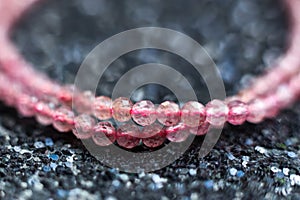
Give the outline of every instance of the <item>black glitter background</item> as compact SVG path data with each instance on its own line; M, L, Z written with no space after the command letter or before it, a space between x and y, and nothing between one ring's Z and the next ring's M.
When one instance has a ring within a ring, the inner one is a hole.
M202 138L197 138L187 152L179 159L168 167L152 173L128 174L101 165L71 133L59 133L51 127L44 127L37 124L34 119L23 118L13 109L0 104L0 199L104 199L108 200L121 199L214 199L300 199L300 148L299 135L300 105L296 104L283 111L274 119L265 121L259 125L245 124L241 126L226 126L218 142L209 155L202 159L197 158L197 154ZM65 83L72 83L82 60L98 43L115 34L131 28L150 26L165 27L180 31L192 37L205 47L216 63L222 75L228 95L234 94L242 88L248 85L252 77L260 73L284 52L287 29L285 14L280 1L269 0L237 1L232 0L144 1L72 0L53 0L44 2L34 7L20 22L13 33L12 38L28 61L32 62L37 69L43 71L56 80ZM203 93L205 86L192 81L200 79L184 66L188 64L168 53L152 50L143 50L130 53L120 58L110 66L98 90L99 94L109 95L116 81L133 66L153 61L170 65L177 69L182 69L184 74L189 77L200 99L207 102L207 96ZM136 100L147 98L159 103L167 99L177 100L170 91L156 85L149 85L137 90L132 98Z

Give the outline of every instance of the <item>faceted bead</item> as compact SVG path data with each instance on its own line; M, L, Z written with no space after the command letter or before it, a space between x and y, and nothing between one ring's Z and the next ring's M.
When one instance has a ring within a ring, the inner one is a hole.
M131 111L131 116L134 121L138 124L142 126L146 126L151 124L155 122L156 118L156 113L155 106L152 102L147 100L142 100L144 101L140 101L134 104Z
M121 126L120 126L117 131L117 143L122 147L129 149L133 148L139 145L141 139L132 135L139 135L141 134L139 129L136 125L132 124L125 124Z
M189 128L183 124L181 123L180 123L175 126L167 127L166 130L166 136L169 141L174 142L181 142L186 140L190 134L189 132Z
M223 126L224 123L226 122L229 110L226 104L220 100L214 99L216 100L213 100L206 105L206 118L209 123L214 126L218 127Z
M180 113L179 106L175 103L170 101L166 101L162 103L161 103L157 109L156 111L157 113L157 118L159 122L166 126L172 126L178 124L178 123L180 120Z
M82 93L77 93L79 94L75 96L73 103L74 109L79 113L91 114L93 110L93 103L95 98L92 92L90 91L86 91Z
M74 121L75 125L74 124L73 132L76 137L80 139L86 139L90 138L93 134L93 129L96 123L95 119L90 116L91 115L86 114L82 114L76 117L75 117Z
M201 103L194 101L190 101L185 104L181 110L181 119L184 124L190 127L197 127L203 123L205 121L206 117L206 113L205 108Z
M25 117L30 117L34 115L35 113L34 107L37 102L37 98L28 96L26 95L21 95L21 96L18 100L17 106L19 113Z
M54 116L53 126L59 131L62 132L67 132L71 130L72 130L74 123L74 114L69 108L62 106L55 111Z
M248 103L248 109L249 113L247 119L248 122L255 123L259 123L264 119L265 113L265 105L261 99L255 99Z
M131 117L130 112L133 104L132 103L129 99L124 97L120 97L113 101L112 108L112 115L115 120L121 122L125 122L131 119Z
M190 128L190 133L192 133L192 134L200 136L200 135L204 135L209 131L210 125L206 120L205 122L198 127L194 127Z
M111 118L112 116L112 102L111 98L104 96L100 96L95 99L93 107L94 111L95 112L93 112L96 117L101 120L106 120Z
M38 102L35 107L36 115L36 119L40 124L44 125L48 125L52 124L53 120L52 118L54 111L54 105L51 106L50 102L49 104L41 102Z
M155 123L144 127L141 134L143 137L142 142L143 140L144 145L150 148L154 148L162 145L164 142L166 138L165 129L164 131L163 126L157 123Z
M94 133L92 137L92 138L95 143L96 144L100 146L106 146L110 145L115 142L116 138L116 131L113 125L109 122L99 122L94 128Z
M244 102L237 100L233 100L235 101L230 101L227 105L229 109L229 111L227 121L232 124L234 125L238 125L243 124L246 120L249 112L248 111L248 106Z

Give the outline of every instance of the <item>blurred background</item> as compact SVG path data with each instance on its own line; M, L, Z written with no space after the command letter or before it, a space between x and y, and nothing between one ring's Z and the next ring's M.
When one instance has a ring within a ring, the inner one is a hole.
M225 128L219 141L211 153L203 159L197 158L197 152L203 138L197 138L186 154L170 166L150 174L127 174L105 167L89 154L79 140L70 134L60 134L50 127L42 127L32 119L20 117L15 110L0 104L0 156L0 197L4 199L104 199L108 200L121 199L198 199L202 198L213 199L280 199L285 196L291 199L300 199L299 131L300 108L298 104L284 111L275 119L267 120L258 125L246 124L239 127L229 126ZM232 95L250 84L253 77L260 74L284 53L287 34L286 13L280 0L189 0L141 1L127 0L123 1L111 0L45 0L35 6L20 21L13 31L12 39L29 62L52 78L62 83L73 83L77 71L82 61L91 50L102 41L115 34L129 29L149 26L164 27L179 31L193 38L203 46L216 63L225 84L227 95ZM137 65L150 62L156 62L171 66L182 73L189 81L195 90L199 99L205 103L209 100L207 89L202 79L186 61L173 54L163 51L147 49L131 52L119 58L108 68L100 82L97 93L103 95L110 95L115 84L123 74ZM147 85L135 91L131 100L149 99L157 103L167 100L177 100L171 91L159 85Z

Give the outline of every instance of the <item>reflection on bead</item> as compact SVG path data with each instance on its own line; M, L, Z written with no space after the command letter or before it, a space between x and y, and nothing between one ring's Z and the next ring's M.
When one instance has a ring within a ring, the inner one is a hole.
M82 114L76 117L75 117L74 121L75 125L74 124L73 132L76 137L80 139L85 139L90 138L93 134L93 129L96 123L95 119L90 116L91 115L86 114Z
M192 133L192 134L200 136L200 135L204 135L209 131L210 125L206 120L205 122L198 127L193 127L189 129L190 133Z
M72 130L74 123L74 114L73 112L69 110L69 108L63 106L59 108L55 111L53 122L53 125L58 131L63 132L67 132L71 130Z
M99 122L94 128L94 133L92 137L92 138L95 143L96 144L100 146L107 146L115 142L116 138L116 131L112 124L109 122Z
M206 105L206 118L209 123L214 126L218 127L223 126L224 123L226 122L229 110L226 104L220 100L214 99L216 100L213 100Z
M180 113L179 106L175 103L170 101L166 101L162 103L161 103L157 109L157 118L159 122L166 126L173 126L177 124L180 120Z
M249 113L247 119L248 122L255 123L259 123L264 119L265 113L265 106L262 100L260 99L254 99L248 103L248 109Z
M146 126L151 124L155 122L156 118L156 113L155 106L152 102L147 100L143 100L138 102L133 105L131 112L132 119L138 124L142 126Z
M140 141L141 140L137 137L134 137L141 134L139 129L136 125L132 124L125 124L121 126L120 126L117 131L117 143L122 147L129 149L133 148L139 145Z
M164 142L166 138L165 129L164 131L163 126L157 123L155 123L144 127L141 134L143 138L142 140L145 146L146 146L150 148L154 148L162 145Z
M229 109L229 111L227 121L232 124L235 125L239 125L243 123L244 123L247 118L249 112L248 111L248 106L244 102L237 100L232 100L234 101L230 101L227 105Z
M111 118L112 116L112 100L108 97L104 96L100 96L95 99L93 107L94 111L93 112L96 117L101 120L106 120Z
M166 129L166 136L169 141L174 142L182 142L186 140L190 134L189 132L189 128L183 124L181 123L177 124L179 125L168 127Z
M197 127L203 123L205 121L206 117L206 113L205 108L201 103L194 101L190 101L185 104L181 110L181 119L184 124L190 127Z
M115 120L121 122L125 122L131 119L131 117L130 112L133 104L132 103L129 99L124 97L120 97L113 101L112 108L112 115Z
M39 102L35 105L36 119L40 124L44 125L48 125L52 124L53 120L52 118L54 113L53 108L50 107L50 105L42 102Z

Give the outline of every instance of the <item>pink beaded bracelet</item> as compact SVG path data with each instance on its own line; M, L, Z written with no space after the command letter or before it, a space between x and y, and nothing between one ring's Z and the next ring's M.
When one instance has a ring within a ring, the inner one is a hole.
M210 127L219 128L227 122L233 125L240 125L247 121L253 123L259 123L266 118L275 117L280 110L288 106L299 98L300 90L300 57L298 56L300 43L300 5L299 0L285 0L286 6L289 11L291 27L291 39L290 46L285 56L275 67L264 75L258 78L250 88L242 91L238 95L228 98L223 101L215 99L211 101L205 106L198 102L192 101L186 103L180 108L176 103L169 101L162 102L157 108L149 99L133 103L128 98L120 97L114 100L104 96L95 97L88 91L84 92L78 91L72 86L61 86L35 70L26 62L9 40L9 32L15 22L28 7L37 0L25 0L21 2L17 0L6 0L0 6L0 12L3 16L0 20L0 65L0 98L6 105L14 107L25 117L35 117L38 122L43 125L51 125L59 131L64 132L72 131L77 138L84 139L92 138L95 144L101 146L106 146L116 142L119 146L129 149L136 147L142 142L146 147L153 148L161 146L167 139L172 142L183 142L190 134L203 135L207 133ZM124 123L115 129L109 119ZM79 105L75 106L76 110L72 111L71 104L75 97Z

